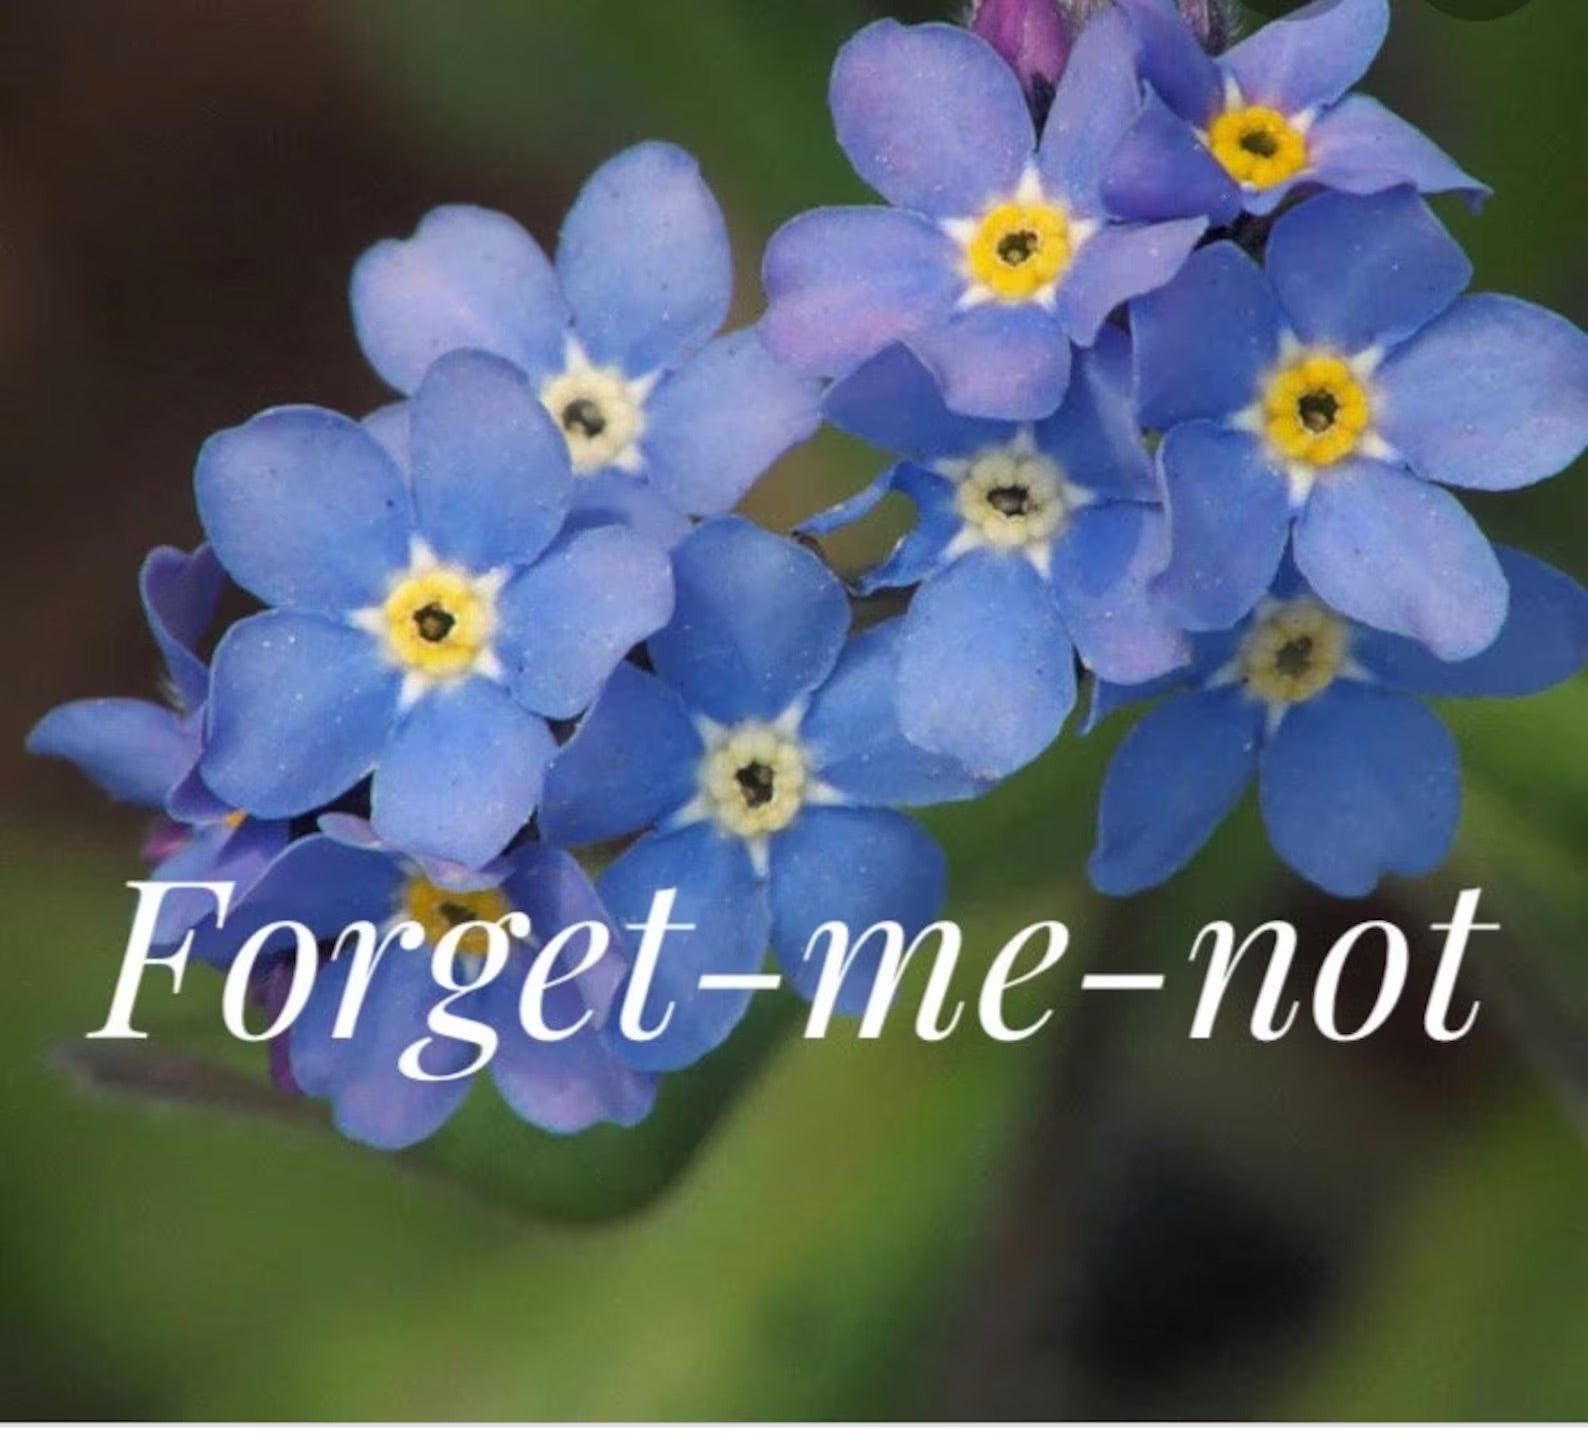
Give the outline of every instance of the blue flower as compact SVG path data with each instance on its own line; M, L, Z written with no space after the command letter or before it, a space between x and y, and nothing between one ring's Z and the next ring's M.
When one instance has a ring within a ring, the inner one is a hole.
M375 370L398 391L412 394L432 363L451 350L480 349L508 360L552 414L567 441L580 485L573 502L579 520L626 520L669 544L686 531L689 517L726 513L785 450L812 435L819 421L819 400L813 388L771 358L751 331L713 338L727 317L732 291L731 257L725 221L693 158L669 144L646 143L615 156L590 178L565 222L555 264L511 218L478 207L450 206L431 211L410 240L380 242L361 258L352 277L352 304L359 341ZM387 428L401 428L401 411L385 419Z
M202 773L216 792L259 817L288 818L324 807L373 772L372 816L380 836L403 850L480 866L496 856L531 816L555 742L544 719L571 719L584 710L625 653L666 621L673 601L669 564L663 547L625 526L563 531L574 486L562 437L509 363L478 353L451 353L430 370L411 404L412 485L368 431L344 417L313 407L282 407L211 439L200 454L196 479L199 508L216 553L231 575L272 609L234 625L216 648Z
M674 920L695 930L669 937L652 990L652 1011L677 1005L672 1025L652 1043L614 1037L612 1047L638 1066L662 1070L685 1066L721 1043L742 1016L748 995L696 989L702 974L755 973L769 944L798 993L812 996L821 958L805 959L806 942L827 921L843 922L855 936L879 921L897 921L911 935L937 918L945 886L945 859L922 826L892 809L970 796L977 788L956 765L912 748L897 731L893 693L897 627L885 624L846 644L850 610L840 585L811 552L731 517L703 525L674 552L679 601L674 620L648 644L655 674L625 665L551 768L539 824L548 840L568 847L643 832L644 836L600 877L599 888L611 911L626 925L645 920L659 891L678 889ZM862 1006L870 988L864 965L849 973L838 1006L851 1011Z
M1372 194L1407 183L1425 193L1463 192L1476 204L1490 194L1422 134L1369 97L1346 93L1365 73L1381 47L1389 25L1389 0L1322 0L1264 27L1216 60L1206 55L1171 0L1120 0L1140 36L1143 73L1150 86L1146 109L1111 159L1102 192L1109 203L1151 220L1202 215L1224 225L1244 211L1269 216L1299 186L1312 185L1355 194Z
M1453 843L1461 809L1460 759L1448 731L1414 693L1450 697L1518 697L1540 692L1572 676L1588 661L1588 593L1562 574L1523 553L1500 550L1512 597L1509 619L1496 642L1478 658L1444 663L1416 643L1350 623L1320 602L1288 567L1273 595L1234 631L1198 637L1196 660L1178 677L1151 690L1098 689L1097 717L1148 694L1178 685L1180 693L1152 710L1121 743L1105 779L1091 876L1099 890L1120 896L1154 886L1187 865L1256 778L1270 842L1289 866L1318 887L1340 896L1363 897L1388 873L1419 877L1439 867Z
M1447 661L1476 655L1495 639L1506 613L1506 581L1491 547L1461 504L1437 482L1485 491L1519 489L1566 468L1588 444L1588 338L1568 321L1522 301L1491 295L1459 296L1472 272L1466 257L1414 192L1405 188L1370 197L1324 194L1289 211L1273 228L1264 272L1236 246L1221 242L1196 254L1173 284L1131 309L1142 425L1167 432L1159 454L1171 526L1172 561L1154 587L1173 620L1193 630L1226 629L1247 613L1271 583L1293 530L1296 564L1328 605L1371 626L1416 638Z
M134 699L97 699L68 703L54 709L35 726L25 743L30 752L72 761L114 799L163 813L146 851L154 882L230 882L241 897L289 840L286 823L253 818L212 794L198 774L210 671L194 650L213 617L224 577L208 546L189 554L167 546L150 551L140 572L140 593L145 617L167 668L172 706ZM152 940L159 946L173 946L216 909L213 893L183 890L167 896Z
M1075 655L1100 676L1121 684L1141 683L1182 666L1190 656L1183 634L1165 622L1146 594L1146 580L1167 561L1165 529L1154 470L1135 419L1129 340L1117 328L1106 327L1093 350L1080 354L1064 405L1035 426L962 418L948 411L931 376L908 349L895 346L834 387L827 401L828 418L840 428L904 458L855 500L819 518L805 529L820 533L854 520L896 490L915 503L919 519L886 563L862 581L861 592L919 585L899 633L898 713L904 733L916 745L957 758L980 776L1001 777L1026 764L1053 742L1076 700Z
M434 1036L428 1015L446 996L431 975L430 949L453 927L470 920L494 922L514 911L527 915L534 929L528 943L515 943L505 971L456 1006L456 1014L492 1027L500 1042L487 1070L502 1097L519 1116L547 1131L567 1135L606 1121L632 1126L647 1117L655 1097L655 1082L615 1059L602 1042L601 1029L628 975L629 963L616 944L588 970L575 973L585 944L576 940L548 975L543 1018L552 1030L580 1030L557 1043L529 1037L519 1017L519 1002L533 957L556 934L579 923L598 923L620 937L578 864L564 853L529 843L475 872L412 860L384 848L355 819L332 817L326 821L334 835L316 834L295 841L271 867L211 946L232 946L259 926L294 920L329 945L353 922L372 923L382 934L404 922L418 922L426 938L423 950L394 946L379 957L350 1039L333 1037L352 967L351 942L318 973L308 1003L287 1034L291 1080L303 1093L332 1100L335 1124L347 1136L382 1149L403 1149L433 1134L462 1106L478 1075L438 1082L409 1078L398 1069L404 1051L431 1036L418 1061L431 1076L462 1071L477 1056L470 1044ZM483 957L459 949L459 973L477 980Z
M1122 16L1107 13L1087 25L1071 54L1039 142L1018 77L986 40L954 26L880 21L859 32L840 53L832 80L832 107L840 142L859 175L889 202L889 207L824 208L795 219L773 238L763 272L770 305L761 330L771 350L811 376L842 377L893 342L905 342L936 376L953 411L1019 422L1050 414L1061 404L1071 371L1071 344L1090 346L1117 305L1159 287L1176 273L1205 228L1201 219L1142 227L1132 213L1106 207L1099 190L1108 154L1137 118L1141 103L1132 36Z

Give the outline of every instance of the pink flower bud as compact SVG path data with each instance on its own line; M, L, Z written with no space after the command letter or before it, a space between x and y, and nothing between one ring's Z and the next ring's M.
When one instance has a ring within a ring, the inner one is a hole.
M1017 74L1029 100L1040 115L1045 113L1072 47L1072 23L1061 9L1061 0L977 0L970 19L970 29L993 46Z

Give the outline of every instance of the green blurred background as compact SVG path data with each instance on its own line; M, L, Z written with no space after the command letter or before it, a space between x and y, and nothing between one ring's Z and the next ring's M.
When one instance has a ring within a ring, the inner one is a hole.
M771 1000L727 1054L669 1085L653 1122L558 1144L537 1137L483 1097L435 1145L398 1161L355 1148L259 1085L259 1055L221 1056L213 980L147 1009L156 1041L129 1054L62 1055L104 1016L124 937L141 822L64 769L23 759L19 740L46 706L75 695L148 693L157 663L133 602L135 566L151 544L196 541L187 477L199 441L270 403L311 400L358 413L384 399L354 350L343 291L358 251L446 200L498 205L548 238L585 174L620 145L665 136L699 153L735 228L744 319L755 314L757 252L780 219L816 203L861 198L829 135L824 76L842 38L872 15L943 16L932 0L13 0L0 15L0 459L9 603L0 777L0 914L7 982L0 1018L0 1417L617 1419L634 1418L1581 1418L1588 1414L1588 962L1584 961L1588 682L1522 704L1451 707L1467 758L1470 799L1456 859L1435 879L1347 908L1300 888L1271 862L1249 809L1179 882L1127 907L1105 905L1083 885L1097 779L1118 730L1066 744L991 800L928 818L954 857L952 915L968 924L972 975L1019 926L1062 917L1077 941L1047 991L1058 1020L1032 1044L789 1042L789 1017ZM1588 47L1588 6L1543 0L1492 24L1456 22L1420 0L1396 0L1397 29L1371 85L1499 190L1483 220L1450 215L1490 287L1586 318L1580 57ZM1185 960L1202 922L1283 917L1302 928L1308 969L1352 921L1388 915L1414 931L1418 968L1401 1014L1369 1043L1330 1046L1303 1032L1267 1048L1240 1036L1253 988L1238 985L1215 1042L1186 1040L1200 970ZM1424 929L1476 884L1505 931L1475 944L1467 980L1485 1011L1467 1043L1435 1048L1418 1025L1436 942ZM1496 534L1588 576L1588 500L1583 473L1476 508ZM780 466L750 501L761 520L784 526L866 481L873 458L826 438ZM1163 996L1082 996L1076 978L1090 966L1168 970ZM835 560L860 565L882 532L843 539Z

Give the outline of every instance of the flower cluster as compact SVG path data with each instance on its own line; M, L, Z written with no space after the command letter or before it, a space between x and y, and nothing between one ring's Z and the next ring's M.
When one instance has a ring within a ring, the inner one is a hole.
M966 26L870 24L838 56L830 95L839 144L883 204L813 211L781 229L765 254L766 313L755 327L722 335L733 287L726 224L691 157L655 142L619 154L586 183L552 257L502 214L447 206L356 264L353 319L365 356L401 398L362 421L305 405L270 410L206 442L194 478L204 545L152 553L141 578L144 608L171 677L169 702L72 702L38 724L30 748L73 760L116 798L158 811L149 849L156 879L232 882L229 916L209 892L171 898L158 934L224 966L229 942L263 921L297 919L321 944L323 965L280 1058L283 1082L330 1101L343 1132L381 1147L403 1147L438 1129L470 1087L465 1057L420 1083L397 1062L424 1032L439 987L418 960L390 957L362 979L363 1027L337 1026L352 967L338 943L353 922L407 922L423 950L468 924L523 912L533 926L469 1000L476 1017L511 1015L518 982L561 928L601 920L616 927L610 951L560 975L565 1037L508 1037L489 1063L493 1084L524 1119L555 1132L644 1118L661 1072L689 1066L733 1031L749 995L701 988L707 973L755 974L769 950L797 992L814 993L808 943L823 924L927 926L945 902L944 855L908 809L975 798L1053 746L1087 685L1093 722L1128 704L1156 702L1114 755L1103 792L1092 880L1110 894L1150 888L1188 863L1255 777L1274 849L1315 886L1349 897L1439 867L1453 843L1462 797L1454 742L1418 696L1525 696L1572 676L1588 657L1588 595L1546 564L1490 544L1452 490L1512 491L1561 472L1588 446L1588 337L1521 300L1466 292L1472 268L1424 197L1488 193L1418 131L1354 89L1385 38L1388 0L1322 0L1233 44L1218 0L981 0ZM783 539L729 514L772 463L827 423L893 458L876 482ZM681 928L651 985L674 1025L640 1042L609 1025L634 963L621 940L665 892ZM916 515L888 558L845 586L816 541L897 491ZM227 579L258 605L204 648ZM871 984L863 960L846 976L839 1007L863 1012ZM888 597L887 620L862 628L850 595Z

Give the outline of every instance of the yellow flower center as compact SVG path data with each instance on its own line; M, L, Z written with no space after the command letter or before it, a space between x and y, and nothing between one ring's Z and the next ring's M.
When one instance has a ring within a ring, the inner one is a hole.
M956 507L962 517L991 547L1014 550L1047 540L1060 530L1068 515L1059 469L1049 457L1039 454L1024 454L1006 449L993 449L978 454L956 492Z
M562 429L576 474L587 474L612 465L622 465L644 431L645 412L628 380L614 368L579 366L552 380L541 393L540 400Z
M468 892L455 892L440 888L422 874L411 879L406 889L403 908L405 917L421 924L428 944L433 948L454 928L470 922L496 923L513 911L512 904L500 890L490 889ZM487 939L482 931L465 935L460 951L484 955Z
M1241 677L1250 694L1270 704L1291 704L1304 702L1324 691L1340 674L1348 661L1349 637L1347 626L1340 618L1316 601L1306 600L1285 605L1252 628L1242 643L1239 661Z
M990 290L997 299L1006 303L1025 303L1058 281L1073 259L1074 247L1069 219L1063 210L1051 204L1008 202L994 207L980 223L967 248L967 268L974 281Z
M1311 160L1306 136L1286 116L1270 108L1255 106L1230 109L1215 119L1210 128L1207 141L1213 154L1236 181L1255 190L1267 189L1291 179L1305 170Z
M785 730L763 724L746 724L726 734L710 751L702 766L701 787L704 800L717 823L728 832L744 838L760 837L788 828L804 805L809 777L804 750Z
M1265 433L1271 445L1286 459L1324 468L1343 460L1358 449L1372 421L1372 409L1367 391L1345 359L1329 355L1315 355L1280 370L1270 381L1263 402Z
M438 567L416 572L395 585L384 606L385 631L393 654L402 666L434 678L454 678L469 672L490 642L495 620L493 604L474 579L458 571Z

